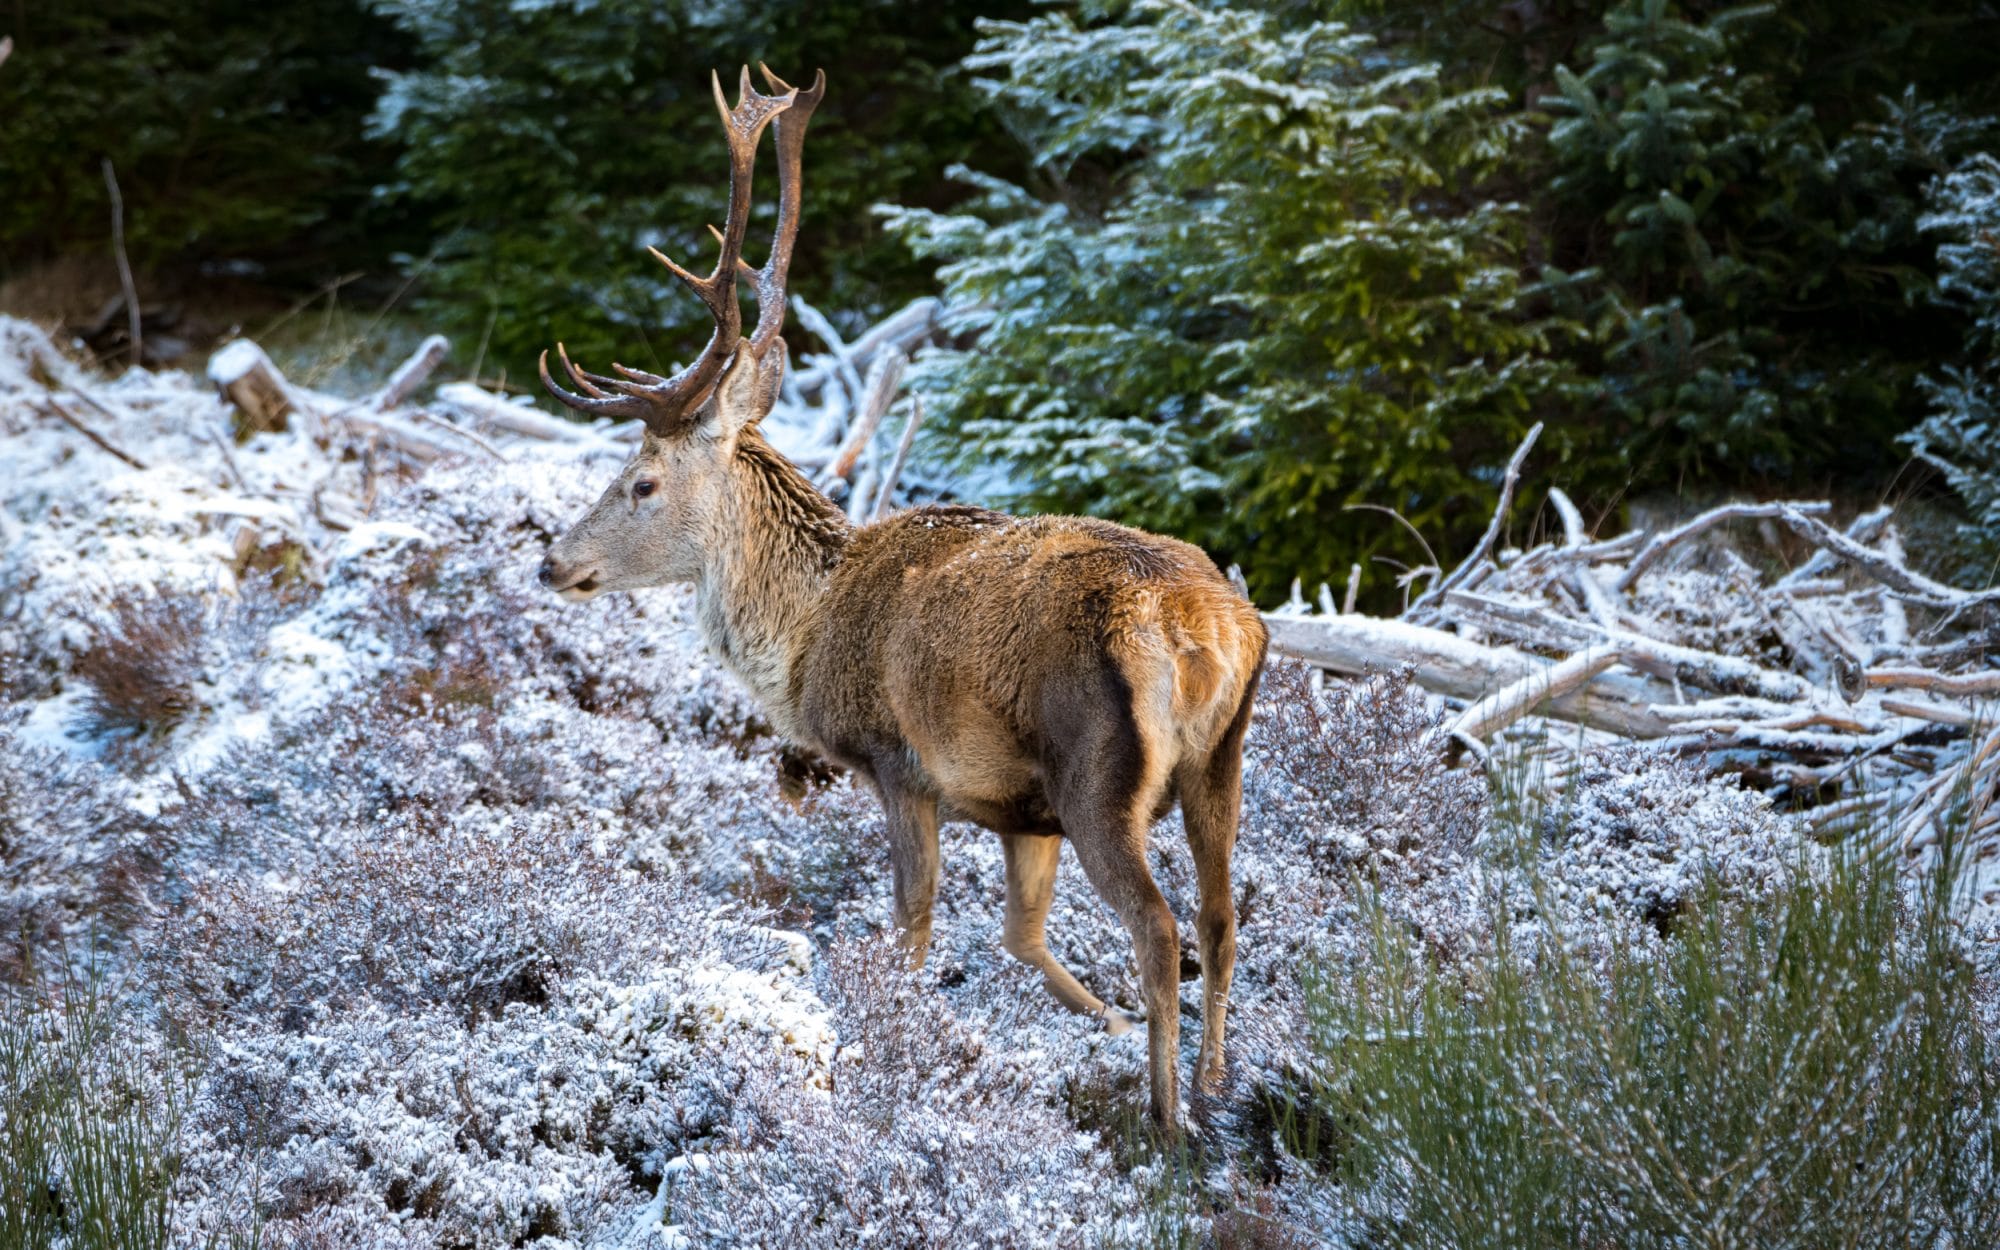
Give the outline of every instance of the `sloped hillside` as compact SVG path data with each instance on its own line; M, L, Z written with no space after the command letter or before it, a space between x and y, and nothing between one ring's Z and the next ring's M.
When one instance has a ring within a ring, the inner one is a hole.
M1548 810L1447 761L1443 710L1395 675L1341 685L1281 664L1269 675L1251 743L1237 881L1242 925L1229 1088L1193 1102L1186 1143L1162 1150L1138 1131L1144 1041L1062 1013L999 948L1002 860L990 834L950 825L933 958L914 976L891 953L887 857L873 797L781 747L741 690L700 650L684 592L660 589L567 606L533 586L535 562L622 454L613 437L528 438L438 401L345 421L339 398L303 403L286 428L237 441L208 383L180 373L87 376L23 322L0 324L0 880L6 980L0 1194L29 1194L0 1223L21 1244L530 1247L1377 1244L1397 1203L1362 1204L1336 1153L1304 1145L1302 1120L1333 1117L1321 995L1377 964L1384 924L1416 941L1426 966L1463 986L1553 931L1607 960L1656 958L1696 901L1758 906L1818 871L1824 855L1767 799L1657 754L1594 751ZM1106 999L1135 1004L1128 942L1067 860L1049 928L1053 951ZM1192 916L1192 866L1172 818L1155 836L1155 869L1179 915ZM141 1230L100 1244L76 1230L92 1210ZM396 439L415 429L440 440L421 456ZM93 1132L127 1151L73 1149Z

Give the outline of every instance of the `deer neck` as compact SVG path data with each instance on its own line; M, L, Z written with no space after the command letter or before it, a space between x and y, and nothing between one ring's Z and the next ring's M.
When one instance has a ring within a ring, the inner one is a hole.
M853 529L842 512L751 428L744 432L734 460L719 535L696 588L699 624L710 647L750 690L781 733L797 741L809 740L797 714L798 694L792 677L820 622L820 603Z

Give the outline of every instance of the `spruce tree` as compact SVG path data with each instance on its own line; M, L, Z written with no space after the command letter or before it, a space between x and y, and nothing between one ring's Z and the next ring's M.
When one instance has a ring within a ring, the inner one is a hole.
M1268 601L1293 577L1344 579L1349 562L1386 552L1413 566L1427 557L1390 519L1348 505L1391 507L1447 551L1477 529L1493 503L1494 471L1535 418L1564 400L1573 378L1552 351L1569 328L1538 311L1537 293L1522 277L1523 209L1484 197L1481 184L1510 159L1521 131L1496 91L1442 89L1436 64L1406 61L1346 25L1215 5L1145 0L988 26L970 66L986 75L978 84L1034 149L1035 188L965 172L981 197L964 213L892 210L889 223L923 256L947 260L940 273L971 344L924 360L915 378L966 464L1005 466L988 493L1029 508L1083 510L1183 535L1244 566L1256 594Z
M1964 529L1973 564L1962 573L1978 585L1994 580L1994 559L2000 556L2000 160L1984 152L1969 159L1934 187L1922 227L1942 238L1939 253L1941 299L1967 315L1966 359L1922 380L1933 410L1905 440L1919 458L1938 468L1964 501L1970 518Z

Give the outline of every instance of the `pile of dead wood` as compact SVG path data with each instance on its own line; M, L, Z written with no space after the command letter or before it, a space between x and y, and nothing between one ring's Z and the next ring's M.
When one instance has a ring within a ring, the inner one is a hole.
M339 537L366 524L389 492L439 461L458 456L504 462L554 451L573 456L624 457L639 442L641 424L583 423L548 415L523 396L508 396L469 382L446 383L424 393L451 350L444 337L430 336L377 389L357 397L329 394L289 379L263 349L247 338L226 344L209 359L205 380L222 402L211 407L199 398L198 381L177 372L135 370L108 380L72 362L38 329L10 320L4 349L20 359L28 385L3 395L135 470L195 468L177 437L189 439L220 480L221 493L192 510L220 518L241 559L281 543L289 565L310 579L323 570ZM847 342L821 314L794 301L802 323L822 339L824 351L802 354L763 430L860 521L914 498L935 497L945 486L910 467L909 452L923 413L915 399L899 401L899 383L912 352L943 335L939 301L923 298ZM311 451L275 477L245 452L244 443L261 433L312 443Z
M1922 849L1939 836L1940 817L1961 804L1975 841L2000 839L2000 592L1948 586L1909 567L1890 509L1878 509L1836 529L1825 502L1736 503L1718 507L1667 528L1596 538L1560 489L1548 496L1562 534L1523 550L1497 550L1536 428L1517 450L1504 478L1500 506L1473 553L1449 573L1433 565L1405 575L1409 606L1399 618L1355 614L1353 578L1342 606L1323 585L1315 609L1295 590L1292 603L1268 616L1274 650L1346 675L1398 669L1456 705L1453 738L1462 749L1485 761L1501 738L1547 748L1608 737L1641 740L1710 761L1812 807L1814 821L1828 829L1888 816L1903 849ZM1761 571L1726 547L1707 546L1701 555L1730 562L1730 576L1701 583L1734 590L1729 607L1757 624L1743 633L1768 642L1732 652L1687 645L1645 605L1671 600L1647 579L1669 579L1711 539L1748 525L1791 536L1788 548L1808 553L1795 567ZM1550 733L1549 719L1582 726L1581 732Z

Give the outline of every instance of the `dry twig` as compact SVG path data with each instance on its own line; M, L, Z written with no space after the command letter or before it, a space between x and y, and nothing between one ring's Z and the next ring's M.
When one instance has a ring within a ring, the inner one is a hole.
M61 406L52 395L41 401L47 410L83 435L99 448L135 469L145 471L147 466L103 437Z
M127 254L124 237L124 207L114 168L109 156L101 161L102 172L111 204L113 250L127 307L130 348L130 362L135 365L143 365L143 347L140 306L135 282Z

